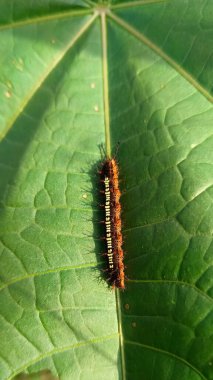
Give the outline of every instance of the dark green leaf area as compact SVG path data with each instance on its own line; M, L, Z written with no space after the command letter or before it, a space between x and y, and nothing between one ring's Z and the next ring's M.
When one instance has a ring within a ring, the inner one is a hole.
M211 164L212 128L212 106L194 87L168 64L143 43L122 29L113 20L109 26L109 38L111 42L109 49L110 111L112 126L112 139L115 147L117 141L121 141L119 155L123 194L122 199L124 231L124 243L127 281L127 291L121 294L124 341L124 354L126 362L127 378L142 379L213 379L212 362L212 291L213 287L212 272L212 168Z
M130 293L134 294L133 299L127 293L123 295L123 323L125 327L125 334L126 344L131 346L133 350L139 349L145 358L149 355L157 359L152 366L152 371L157 371L159 359L167 361L168 378L172 378L177 366L186 374L194 372L199 374L198 378L202 378L202 373L207 376L211 374L211 363L213 344L212 338L209 335L213 315L211 311L211 299L204 293L195 287L179 281L147 280L147 282L141 281L127 285ZM150 303L150 295L152 295L152 303ZM161 373L160 378L164 379Z
M117 11L117 14L127 21L132 25L151 41L159 48L167 54L191 75L195 79L194 84L198 82L211 93L213 93L212 80L212 53L213 31L212 26L213 8L213 4L211 0L197 0L196 2L185 0L175 0L171 1L167 1L152 3L141 6L131 7L126 10L125 8Z
M52 1L47 0L27 2L21 0L17 2L14 0L2 0L1 5L0 24L9 24L13 22L19 21L28 20L32 18L39 17L43 18L46 16L47 19L56 13L60 14L60 13L72 10L83 9L88 8L88 4L82 0L71 0L68 2L65 0L60 1L56 0L50 0Z

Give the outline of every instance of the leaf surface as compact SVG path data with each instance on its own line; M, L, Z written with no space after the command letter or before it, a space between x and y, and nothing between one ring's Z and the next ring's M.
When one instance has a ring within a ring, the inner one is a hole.
M64 1L60 3L52 0L25 5L22 1L17 7L11 0L6 12L6 2L1 2L1 48L0 77L1 95L0 191L1 212L0 216L1 256L0 278L1 282L1 318L0 370L2 379L10 379L22 372L33 373L48 369L61 380L76 379L213 380L212 359L213 346L212 335L212 302L213 288L212 256L213 252L212 235L212 188L212 123L213 117L211 88L212 6L210 1L199 0L196 6L185 0L165 2L144 1L130 2L111 1L111 5L87 1ZM121 179L125 260L127 278L125 293L109 291L106 283L100 280L100 252L103 248L99 240L99 229L94 221L99 219L96 167L100 157L99 144L106 143L107 152L114 152L118 140L120 144L118 155Z

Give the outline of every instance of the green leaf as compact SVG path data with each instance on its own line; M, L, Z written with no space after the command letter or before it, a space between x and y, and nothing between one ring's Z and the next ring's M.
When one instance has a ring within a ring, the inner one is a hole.
M213 380L212 300L213 292L212 240L213 158L212 128L213 116L211 88L212 68L211 60L213 11L211 1L172 0L163 2L155 0L98 2L78 0L19 2L9 0L0 3L0 89L1 114L0 173L0 242L1 252L0 283L1 312L0 367L1 379L11 379L23 372L28 374L39 373L47 369L61 380L82 379ZM125 292L111 291L101 278L100 269L102 261L98 253L103 249L95 221L99 219L96 166L101 157L99 146L106 143L106 152L113 155L118 140L120 144L118 155L121 179L125 260L127 280Z

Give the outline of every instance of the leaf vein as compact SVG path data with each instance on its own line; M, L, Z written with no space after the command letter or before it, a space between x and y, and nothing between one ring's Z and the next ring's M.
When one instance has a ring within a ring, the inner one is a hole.
M207 380L207 379L199 370L186 360L182 358L175 354L169 352L165 350L155 347L139 343L131 341L125 341L127 344L134 345L145 348L146 349L158 352L159 353L172 357L172 358L177 360L181 362L189 367L194 371L199 374L202 379Z
M85 346L91 344L101 343L107 340L114 339L118 337L118 333L114 333L114 334L103 336L101 338L97 338L78 343L54 349L46 353L41 355L30 361L23 366L14 371L7 379L7 380L11 380L14 378L13 377L27 369L28 367L33 365L39 362L44 359L56 354L65 352L69 350Z
M193 289L203 297L207 299L208 301L212 302L213 300L212 298L203 291L196 286L197 285L192 284L179 280L146 280L128 279L127 282L132 283L144 283L163 284L173 284L177 286L184 286L189 287Z
M47 275L53 273L58 273L62 271L65 271L77 269L90 268L98 266L96 265L98 264L94 262L92 263L84 264L73 266L61 267L44 271L33 273L29 273L28 275L24 276L22 276L12 279L6 283L1 287L0 286L0 291L11 285L12 285L20 281L40 276Z
M164 60L169 64L181 75L199 91L210 101L213 102L213 98L211 94L201 85L197 82L195 78L193 78L191 74L184 69L168 55L159 47L143 34L119 17L110 11L108 14L110 18L120 26L131 34L146 45L162 58Z

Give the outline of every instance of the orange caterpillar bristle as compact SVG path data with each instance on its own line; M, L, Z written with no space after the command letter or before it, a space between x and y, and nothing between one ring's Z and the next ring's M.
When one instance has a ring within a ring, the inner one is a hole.
M123 241L121 229L122 228L121 215L121 208L120 199L121 193L119 187L119 170L118 165L115 158L111 159L107 158L102 164L101 170L99 170L101 187L100 193L103 194L104 200L104 204L105 212L104 210L105 230L105 238L104 240L106 245L105 250L107 259L108 273L109 277L108 280L110 284L113 288L125 289L125 279L123 258L124 256L122 247Z

